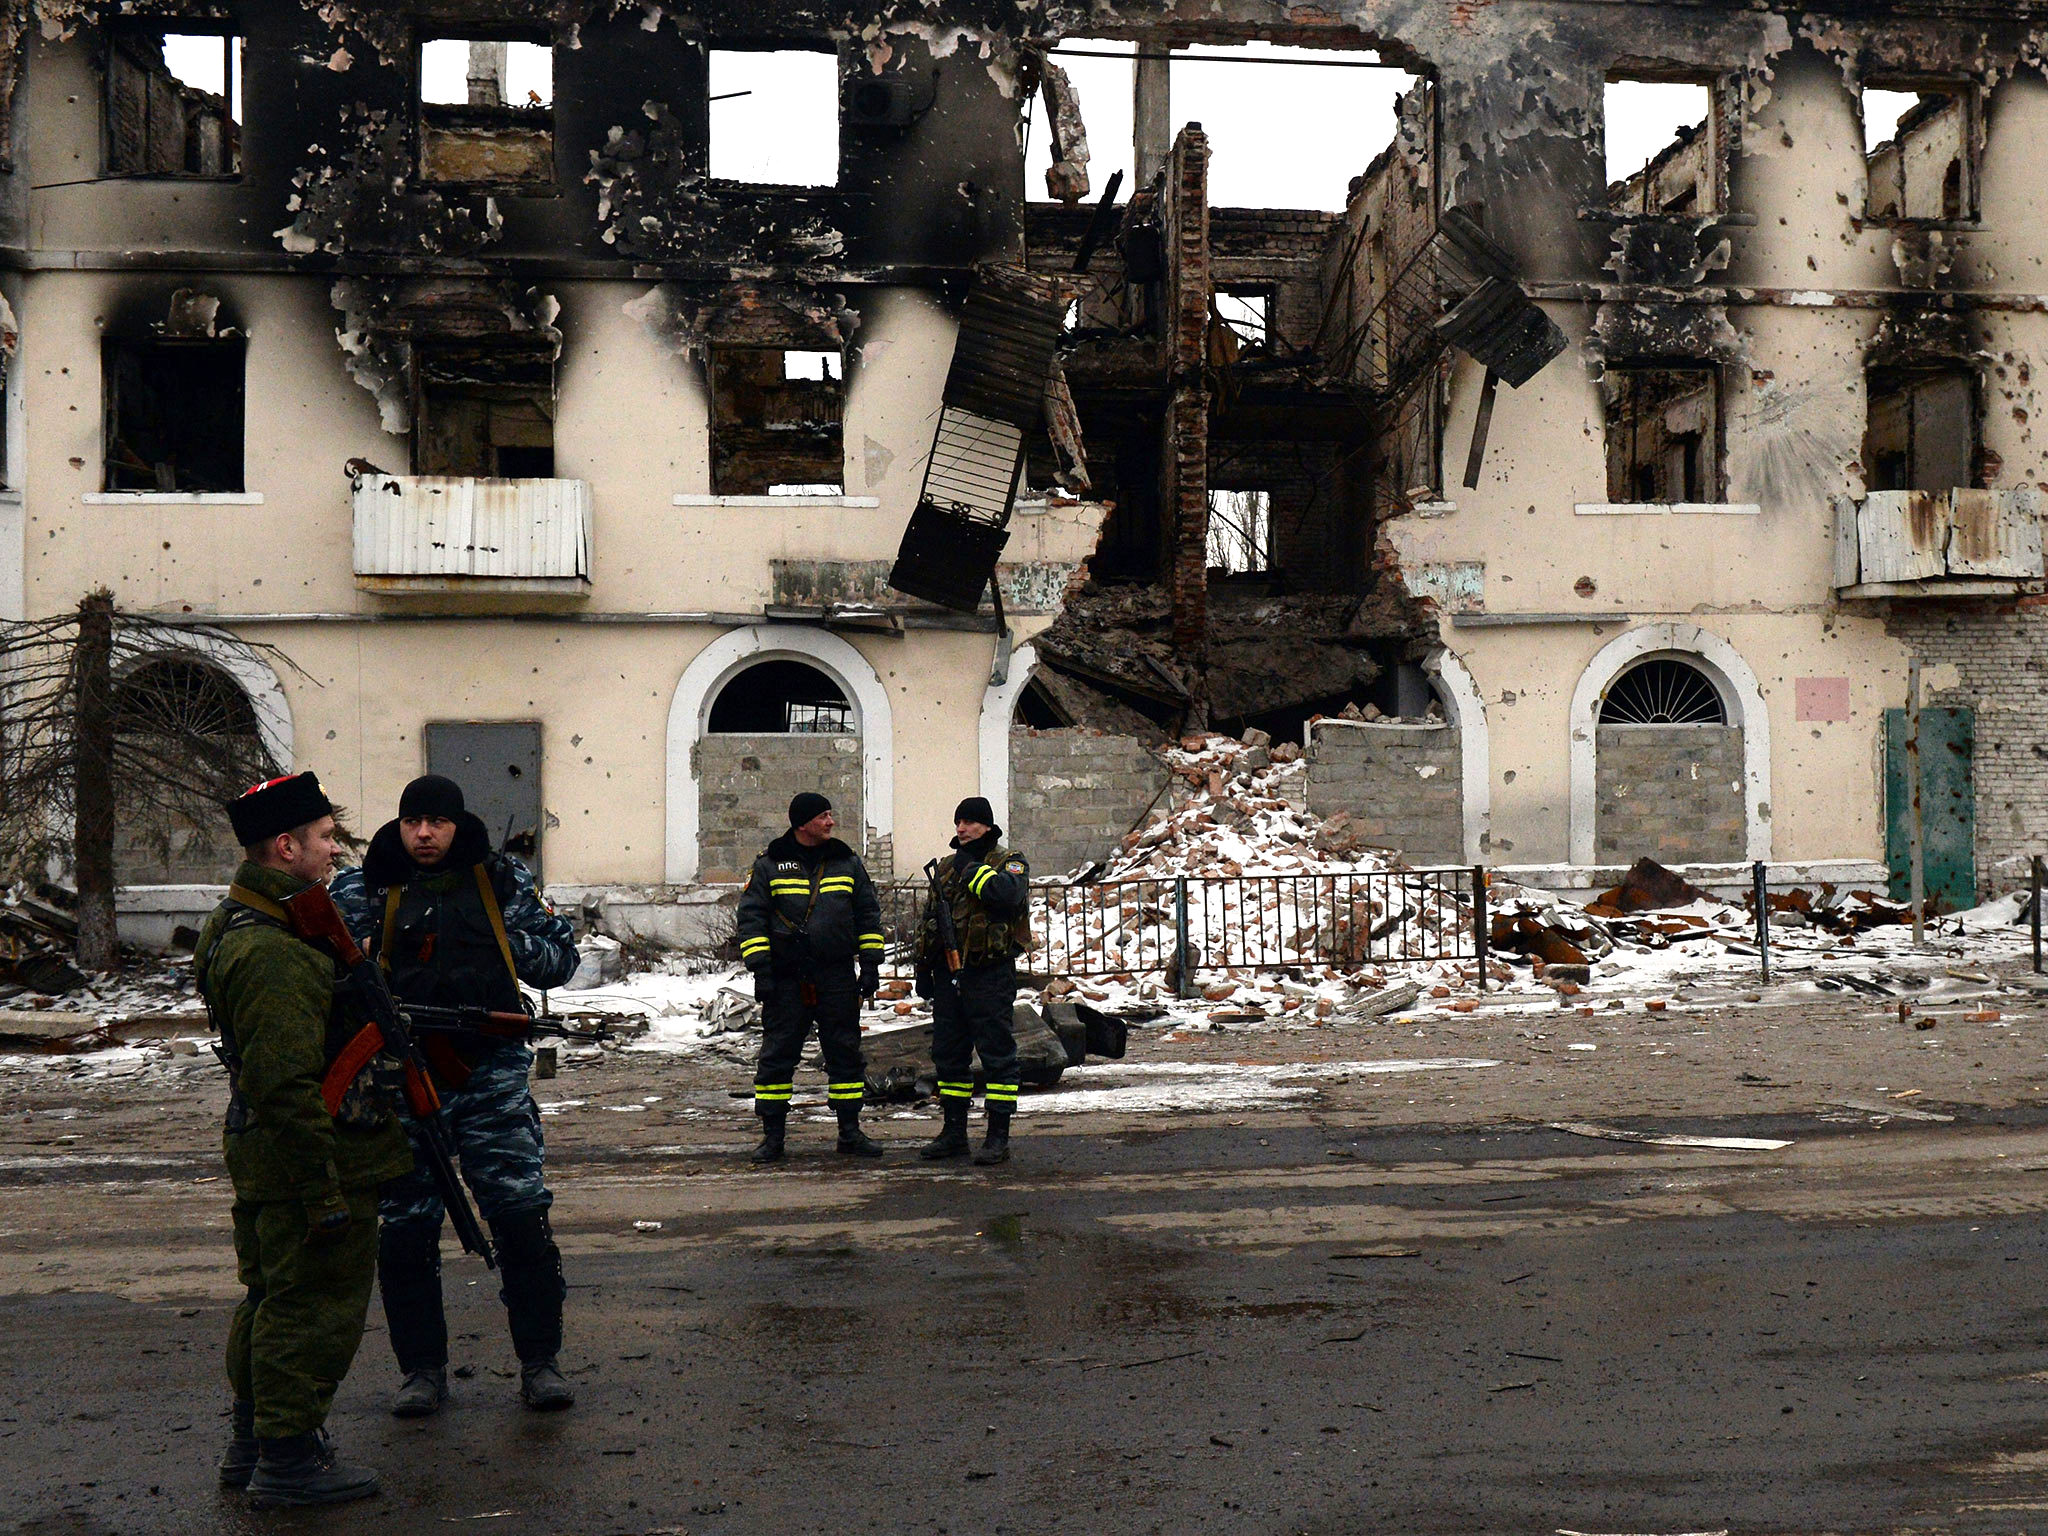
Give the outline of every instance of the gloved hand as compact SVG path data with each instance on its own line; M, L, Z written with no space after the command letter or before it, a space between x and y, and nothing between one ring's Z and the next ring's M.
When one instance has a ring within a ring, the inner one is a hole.
M774 990L774 985L771 968L766 964L753 968L754 993L756 1000L764 1004L768 1001Z
M307 1203L308 1245L317 1248L327 1248L339 1245L347 1236L352 1225L352 1217L344 1197L337 1193Z
M879 959L871 955L862 955L860 962L860 994L863 1000L872 1001L878 993L880 984L879 969Z
M919 961L914 970L914 990L917 997L928 1000L936 994L936 984L933 970L929 962Z

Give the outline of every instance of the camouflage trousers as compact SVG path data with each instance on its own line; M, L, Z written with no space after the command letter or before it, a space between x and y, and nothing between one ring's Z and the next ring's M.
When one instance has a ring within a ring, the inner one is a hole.
M345 1191L352 1222L340 1238L311 1242L305 1205L296 1201L236 1202L231 1210L238 1275L246 1295L231 1319L226 1355L227 1375L236 1399L255 1405L254 1433L260 1438L284 1438L320 1429L360 1344L377 1261L378 1228L373 1190Z
M528 1085L533 1053L521 1044L494 1049L475 1069L461 1088L444 1095L442 1118L456 1147L460 1172L484 1221L518 1211L545 1211L553 1201L544 1181L544 1144L540 1115ZM417 1158L413 1172L382 1187L379 1212L386 1224L439 1227L444 1217L443 1202L424 1163L418 1160L419 1132L408 1120Z

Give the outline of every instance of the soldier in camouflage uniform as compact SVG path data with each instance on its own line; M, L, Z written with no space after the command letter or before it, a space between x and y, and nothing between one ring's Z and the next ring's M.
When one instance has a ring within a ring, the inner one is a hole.
M521 981L537 989L558 986L573 974L578 959L570 924L542 901L531 873L517 858L492 850L482 819L467 811L457 784L430 774L411 782L402 794L398 817L375 834L360 869L344 871L332 884L335 901L364 952L382 965L399 1000L418 1004L522 1011ZM519 1039L430 1037L424 1043L465 1180L493 1234L501 1266L501 1295L521 1370L521 1398L533 1409L567 1409L575 1399L558 1366L566 1283L548 1215L553 1198L544 1181L542 1122L529 1088L533 1051ZM403 1380L391 1409L400 1418L431 1415L447 1400L447 1332L442 1300L439 1243L445 1208L422 1167L384 1190L378 1272L389 1333Z
M260 784L229 805L229 816L246 854L227 897L206 920L195 950L195 978L218 1030L233 1084L223 1140L234 1196L232 1219L239 1280L246 1290L230 1324L226 1370L233 1390L232 1439L218 1467L222 1486L247 1488L255 1507L328 1504L377 1493L376 1473L339 1463L322 1426L362 1335L377 1253L377 1185L411 1170L412 1155L396 1114L377 1085L375 1059L349 1083L333 1085L340 1109L331 1113L322 1090L337 1058L365 1023L337 986L338 958L295 936L284 902L326 877L337 851L333 810L312 772Z
M920 989L932 1001L934 1065L944 1121L939 1135L919 1150L922 1159L937 1160L967 1155L973 1053L980 1055L985 1084L986 1138L972 1160L981 1165L1001 1164L1009 1159L1009 1131L1018 1093L1017 1052L1011 1025L1017 982L1015 957L1028 947L1028 864L1022 856L1004 847L988 800L977 796L963 800L956 809L952 857L940 863L940 890L950 909L963 968L950 974L935 912L927 905L920 935Z

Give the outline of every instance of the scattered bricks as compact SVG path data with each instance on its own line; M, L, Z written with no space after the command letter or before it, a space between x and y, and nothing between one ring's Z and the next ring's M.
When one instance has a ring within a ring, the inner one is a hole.
M2002 1015L1999 1009L1982 1009L1968 1013L1965 1017L1968 1022L1986 1023L1999 1021Z
M1430 989L1430 996L1439 999L1450 997L1451 993L1449 986L1437 985Z
M1332 1000L1325 998L1319 1000L1315 1006L1315 1012L1318 1018L1328 1018L1334 1011L1335 1006Z
M1914 1018L1913 1022L1916 1030L1923 1031L1930 1031L1934 1029L1937 1023L1935 1019L1922 1016Z
M1578 984L1567 981L1554 983L1556 990L1562 996L1573 996L1579 994L1581 990Z
M1652 1012L1661 1012L1666 1011L1668 1005L1666 1000L1660 999L1651 999L1646 1002L1646 1008Z
M1476 999L1457 999L1450 1004L1451 1011L1462 1013L1468 1013L1476 1011L1479 1005Z
M909 1015L915 1011L915 1004L907 1001L895 1003L894 1012L898 1015Z
M1202 996L1208 1001L1223 1001L1235 995L1237 988L1233 983L1212 983L1202 987Z

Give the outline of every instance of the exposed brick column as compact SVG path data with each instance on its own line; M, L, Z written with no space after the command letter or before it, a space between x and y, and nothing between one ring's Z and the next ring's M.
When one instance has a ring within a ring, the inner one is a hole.
M1194 699L1186 724L1193 729L1207 728L1206 680L1209 392L1205 373L1212 290L1207 193L1208 142L1198 123L1189 123L1179 134L1168 163L1162 202L1162 230L1166 256L1163 354L1167 372L1167 394L1162 442L1162 505L1170 521L1173 543L1168 582L1172 605L1174 645L1189 676Z

